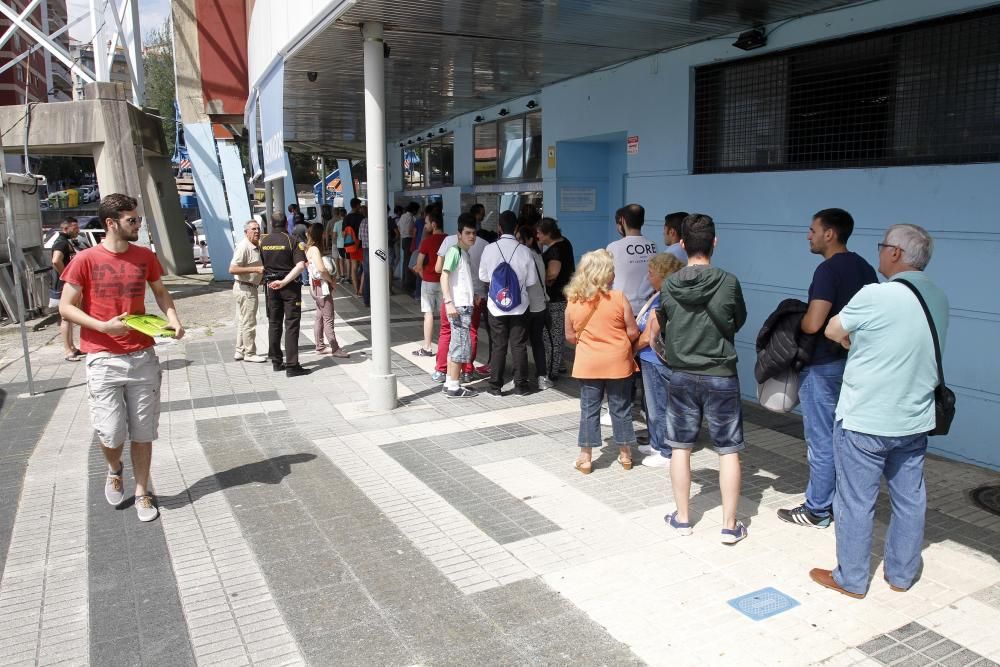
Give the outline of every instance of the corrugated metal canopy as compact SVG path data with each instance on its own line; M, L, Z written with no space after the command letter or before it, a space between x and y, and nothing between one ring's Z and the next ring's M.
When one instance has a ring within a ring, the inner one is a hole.
M407 1L361 0L347 13L295 53L285 64L285 143L312 152L333 152L347 158L364 154L364 121L363 65L360 23L382 21L392 56L386 62L386 136L391 142L456 116L537 91L545 85L669 48L856 2L852 0L418 0ZM307 81L310 70L319 73L316 82Z

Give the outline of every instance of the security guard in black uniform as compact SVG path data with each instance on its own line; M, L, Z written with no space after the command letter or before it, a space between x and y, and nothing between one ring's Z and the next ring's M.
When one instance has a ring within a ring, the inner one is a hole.
M284 370L289 378L310 373L298 363L298 343L301 313L301 285L298 278L305 268L306 259L303 246L286 233L286 217L282 212L272 215L272 232L261 238L260 247L266 290L266 307L269 324L269 355L274 371ZM282 327L284 327L285 354L283 364L281 344Z

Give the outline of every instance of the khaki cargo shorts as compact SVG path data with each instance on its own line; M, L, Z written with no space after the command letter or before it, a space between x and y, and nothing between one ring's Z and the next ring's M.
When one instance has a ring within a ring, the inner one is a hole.
M151 442L158 437L158 424L160 409L160 389L162 373L155 350L151 347L144 350L126 354L92 353L87 355L87 379L90 413L93 426L105 447L120 448L127 439L133 442Z

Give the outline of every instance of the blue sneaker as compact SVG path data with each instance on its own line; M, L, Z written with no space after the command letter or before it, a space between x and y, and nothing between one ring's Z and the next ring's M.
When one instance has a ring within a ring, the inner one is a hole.
M721 541L723 544L732 545L737 543L749 536L745 526L741 521L737 521L734 529L721 529Z
M446 378L446 374L438 371L434 371L431 375L432 382L443 382Z
M678 534L684 536L689 536L693 533L692 524L679 522L676 517L677 513L676 511L665 516L664 520L668 525L671 528Z

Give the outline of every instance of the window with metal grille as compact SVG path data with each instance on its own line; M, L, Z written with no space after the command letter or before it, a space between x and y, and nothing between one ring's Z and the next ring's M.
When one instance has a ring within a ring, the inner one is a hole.
M695 125L694 172L701 173L841 168L1000 161L1000 11L993 9L799 48L735 62L700 67L695 70Z

